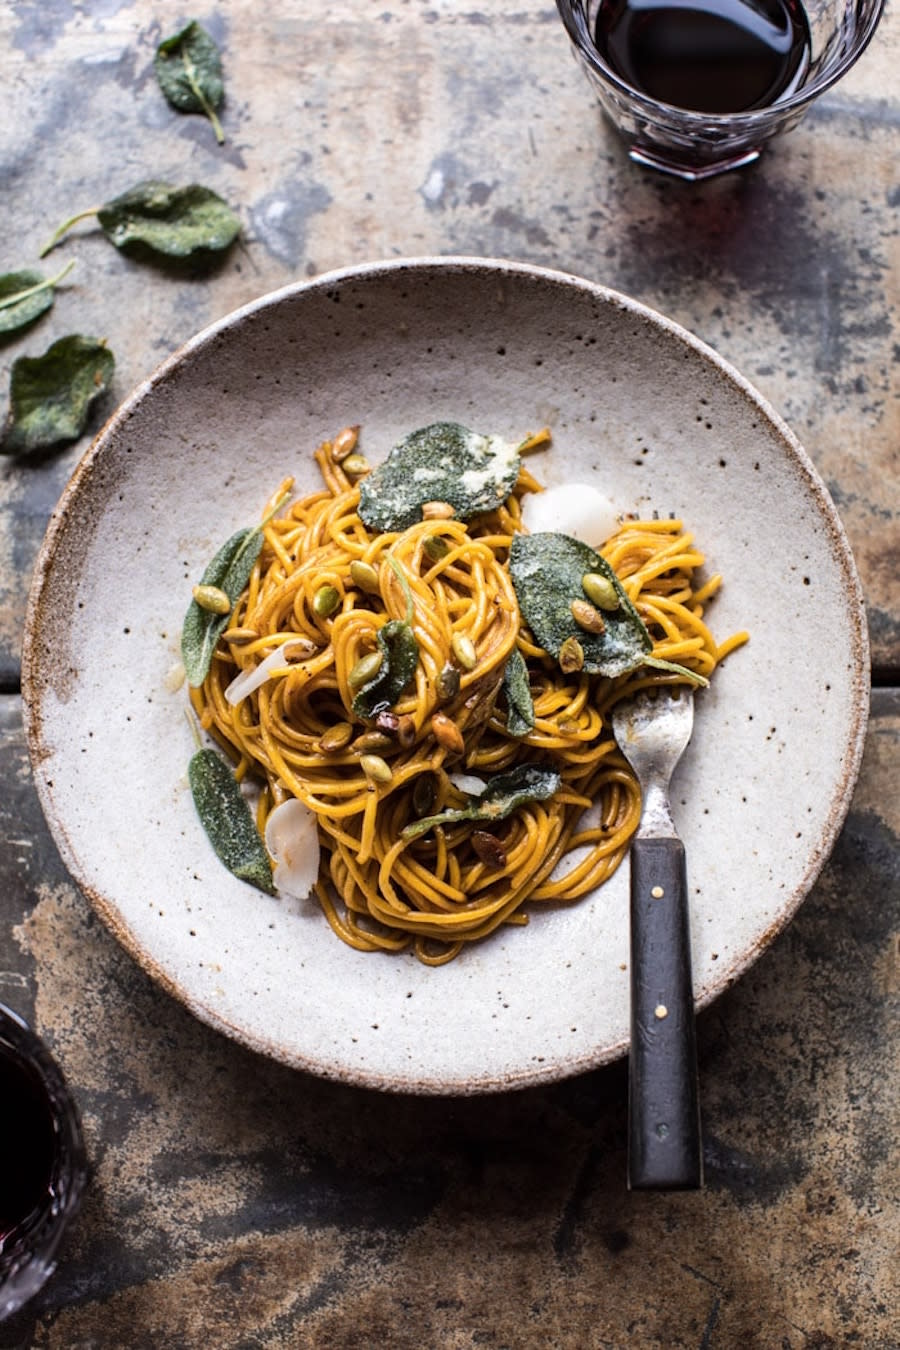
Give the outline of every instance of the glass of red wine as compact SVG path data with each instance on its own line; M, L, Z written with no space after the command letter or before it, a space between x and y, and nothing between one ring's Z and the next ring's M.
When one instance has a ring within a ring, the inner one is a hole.
M56 1253L65 1228L78 1207L88 1175L78 1112L59 1067L39 1038L19 1016L0 1003L0 1321L14 1313L41 1288L54 1269Z
M808 0L805 6L800 0L556 0L574 50L608 118L625 139L632 160L695 181L754 162L769 139L794 127L815 99L838 80L861 55L875 31L886 0Z

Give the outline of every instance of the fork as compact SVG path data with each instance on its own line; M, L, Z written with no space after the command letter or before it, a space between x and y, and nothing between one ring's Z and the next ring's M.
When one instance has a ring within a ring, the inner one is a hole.
M675 828L669 801L669 780L690 739L693 723L693 692L685 686L657 686L618 703L612 713L612 728L620 748L638 776L642 791L642 814L630 855L631 1014L628 1128L628 1184L631 1189L696 1189L702 1185L702 1155L685 850Z

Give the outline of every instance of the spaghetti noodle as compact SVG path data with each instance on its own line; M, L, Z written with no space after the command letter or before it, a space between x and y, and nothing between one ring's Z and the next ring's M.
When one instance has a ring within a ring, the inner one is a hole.
M322 857L315 893L333 932L357 950L397 951L410 946L425 964L440 965L499 926L527 923L525 905L572 902L600 885L618 868L640 819L640 790L609 729L609 711L616 701L640 687L679 678L648 667L614 678L563 671L524 626L508 566L512 537L523 530L521 500L542 487L524 466L506 503L466 525L434 504L421 521L397 533L372 533L359 515L358 463L335 457L347 434L315 451L324 486L265 523L263 548L219 642L205 681L190 694L201 723L231 755L238 780L250 773L261 783L257 820L262 831L270 811L293 796L315 813ZM696 582L703 558L679 520L627 520L599 551L615 571L653 639L653 654L708 677L722 657L747 638L742 632L718 646L702 618L705 604L720 586L719 576ZM527 763L552 766L561 782L546 800L527 800L504 819L457 819L416 834L410 822L471 803L473 786ZM410 627L417 646L415 669L397 697L375 717L360 717L354 707L361 674L378 666L379 636L391 624ZM524 660L533 708L533 726L512 735L503 676L516 650ZM266 657L265 679L236 699L235 677L255 671Z

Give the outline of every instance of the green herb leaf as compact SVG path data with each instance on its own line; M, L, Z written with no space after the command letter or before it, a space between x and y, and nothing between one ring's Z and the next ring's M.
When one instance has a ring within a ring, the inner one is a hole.
M510 552L510 571L522 615L539 645L556 658L565 640L576 637L584 652L584 671L614 677L647 665L668 669L699 684L708 683L702 676L674 663L662 663L652 655L653 640L610 565L587 544L559 532L514 536ZM585 598L581 580L586 573L599 573L613 583L619 600L619 609L602 613L605 626L603 633L588 633L575 622L570 607L573 600Z
M158 254L182 258L198 253L222 252L230 246L240 231L240 221L225 201L209 188L196 184L179 188L161 181L149 180L139 184L102 206L78 213L60 226L42 251L41 257L49 252L76 222L95 214L108 239L119 249L140 244Z
M510 736L519 737L527 735L535 728L535 714L526 662L518 647L514 647L505 667L502 686L507 706L507 731Z
M238 531L220 548L206 568L199 584L218 587L228 595L233 607L246 585L263 544L263 531L261 527L248 527ZM221 615L202 608L192 599L183 622L181 641L182 656L189 684L194 687L200 686L205 678L220 636L229 624L230 614Z
M12 365L10 385L10 409L0 449L0 453L11 455L27 454L77 440L86 426L91 406L107 390L115 365L113 354L102 340L71 334L57 341L40 357L20 357Z
M246 801L230 767L214 750L207 748L196 752L189 762L188 775L194 802L202 824L218 857L234 875L270 894L275 893L269 858Z
M352 705L353 711L359 718L370 719L396 702L414 676L419 654L418 644L409 623L399 620L392 620L381 627L376 636L376 642L382 653L383 659L377 674L357 692Z
M506 818L520 807L535 801L546 800L559 790L562 778L556 771L531 764L520 764L508 772L493 776L484 791L465 807L448 809L438 814L413 822L401 832L404 839L413 839L425 834L436 826L466 821L498 821Z
M30 324L54 304L54 288L71 270L75 265L73 260L53 278L46 278L38 271L29 269L0 275L0 334L12 332Z
M517 447L494 436L483 436L452 422L438 422L410 433L391 450L386 460L360 481L359 515L368 528L381 533L405 529L422 519L422 506L431 501L447 502L453 507L458 518L465 521L500 506L512 490L519 474L520 460Z
M215 111L222 103L224 92L220 52L212 37L196 21L192 21L177 33L160 43L155 56L154 67L159 85L169 104L180 112L201 112L208 117L214 129L219 144L224 143L225 137Z

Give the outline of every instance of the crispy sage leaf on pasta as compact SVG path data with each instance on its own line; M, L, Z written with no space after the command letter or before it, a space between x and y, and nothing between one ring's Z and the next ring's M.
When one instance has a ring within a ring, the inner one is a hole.
M514 536L510 552L510 572L523 618L537 641L552 656L557 658L565 641L575 638L580 644L584 654L584 672L614 677L648 665L681 675L700 685L708 683L703 677L679 665L662 661L652 655L653 640L611 566L593 549L581 541L557 532ZM573 619L572 600L586 600L581 579L590 572L607 578L615 589L620 604L616 610L603 610L603 632L588 632Z
M33 322L54 304L54 289L75 265L73 260L53 278L45 278L41 272L30 269L0 275L0 335L18 330Z
M360 481L359 516L370 530L387 533L405 529L422 519L422 508L429 502L447 503L462 521L499 507L513 489L519 473L520 459L517 446L493 435L480 435L454 422L438 422L411 432L393 447L385 461Z
M178 32L160 43L155 56L154 67L159 85L169 104L180 112L202 113L211 121L219 145L224 143L225 137L215 110L221 105L224 94L221 57L218 47L208 32L195 21L191 21Z
M176 187L161 181L150 180L140 183L104 205L80 212L62 224L42 251L42 257L55 246L72 226L80 220L95 216L108 239L119 249L139 244L158 254L181 258L224 251L233 243L240 230L240 220L225 201L210 189L198 184Z
M506 701L507 711L507 719L506 728L509 735L516 737L525 736L535 728L535 714L527 668L524 658L518 648L514 646L505 667L502 686Z
M519 808L532 802L546 800L559 790L561 779L557 772L534 764L522 764L507 772L495 775L489 780L485 790L465 807L449 809L411 823L401 832L404 839L413 839L425 834L436 826L468 821L498 821L506 818Z
M204 571L200 584L218 587L226 593L233 606L246 586L255 562L261 550L264 537L262 527L240 529L221 547ZM192 599L185 616L181 638L182 657L189 684L194 687L201 685L206 676L219 638L229 624L230 614L221 615L202 608Z
M270 894L275 893L269 857L252 817L250 810L230 767L211 747L195 751L189 763L188 775L193 798L200 820L215 852L224 865L237 877Z
M402 620L390 620L377 632L376 641L382 655L382 663L376 675L359 689L352 703L353 713L364 719L370 719L396 702L414 676L419 654L418 644L409 623Z
M79 335L70 335L55 341L41 357L19 357L12 365L10 384L10 409L0 447L0 452L11 455L21 455L49 449L78 439L86 427L91 407L108 387L115 366L114 357L104 341Z

